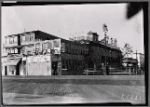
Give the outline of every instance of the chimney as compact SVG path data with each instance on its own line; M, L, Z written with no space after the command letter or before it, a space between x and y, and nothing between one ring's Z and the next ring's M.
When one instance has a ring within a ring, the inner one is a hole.
M94 42L98 42L98 39L99 35L97 33L89 31L88 34L88 35L92 35L92 39Z
M98 37L100 36L96 33L93 33L93 41L98 42Z

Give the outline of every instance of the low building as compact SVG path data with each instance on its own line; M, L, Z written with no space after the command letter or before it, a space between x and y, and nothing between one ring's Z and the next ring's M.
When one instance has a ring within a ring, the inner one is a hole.
M129 58L124 58L122 62L123 62L123 66L125 67L126 71L127 71L132 74L136 74L136 70L138 69L138 60L137 59Z

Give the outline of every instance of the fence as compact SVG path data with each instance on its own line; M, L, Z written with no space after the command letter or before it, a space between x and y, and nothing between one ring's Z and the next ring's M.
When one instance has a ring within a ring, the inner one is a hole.
M109 68L109 75L139 75L144 74L144 71L140 70L142 69L138 69L136 70L137 69L132 69L128 67L129 68L119 67L117 68ZM106 68L96 69L96 70L93 68L88 68L84 70L83 74L88 75L106 75Z

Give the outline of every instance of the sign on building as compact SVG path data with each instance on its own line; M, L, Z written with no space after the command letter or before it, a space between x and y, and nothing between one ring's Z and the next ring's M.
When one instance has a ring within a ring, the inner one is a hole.
M51 55L38 55L36 56L31 56L27 57L27 74L30 75L51 75L52 74L51 63Z
M54 52L55 50L54 54L61 54L61 39L55 39L54 41L53 39L54 47Z
M50 56L48 55L38 55L36 56L32 56L28 57L27 63L28 62L29 63L33 63L33 62L37 63L42 62L50 61Z

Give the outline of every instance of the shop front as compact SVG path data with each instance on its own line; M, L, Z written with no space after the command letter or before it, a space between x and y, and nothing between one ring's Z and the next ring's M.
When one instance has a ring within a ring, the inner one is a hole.
M3 63L3 69L4 67L3 75L13 76L14 75L20 75L19 70L19 63L21 59L10 59L4 62Z

